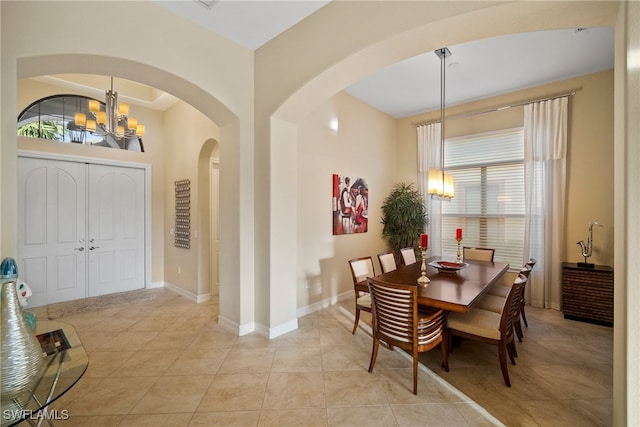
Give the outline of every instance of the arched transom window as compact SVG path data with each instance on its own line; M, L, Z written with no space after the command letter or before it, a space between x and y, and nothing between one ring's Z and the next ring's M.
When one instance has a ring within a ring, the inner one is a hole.
M119 138L113 135L100 132L99 126L95 131L76 125L76 113L81 113L90 116L89 101L99 102L102 110L105 110L105 102L84 96L78 95L54 95L35 101L20 113L17 120L17 135L68 143L74 143L144 152L142 139L137 136Z

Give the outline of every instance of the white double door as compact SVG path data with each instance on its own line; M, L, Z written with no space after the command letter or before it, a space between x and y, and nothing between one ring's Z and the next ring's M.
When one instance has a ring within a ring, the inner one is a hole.
M33 291L29 306L40 306L52 303L143 288L145 283L145 211L145 169L23 157L18 158L18 259L19 277L25 281Z

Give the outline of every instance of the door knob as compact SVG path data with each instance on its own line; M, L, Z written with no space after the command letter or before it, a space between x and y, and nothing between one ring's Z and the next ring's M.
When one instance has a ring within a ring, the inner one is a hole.
M81 251L79 252L84 251L85 248L83 247L76 247L78 248L74 248L74 250Z
M94 246L90 246L89 249L90 250L98 249L100 247Z

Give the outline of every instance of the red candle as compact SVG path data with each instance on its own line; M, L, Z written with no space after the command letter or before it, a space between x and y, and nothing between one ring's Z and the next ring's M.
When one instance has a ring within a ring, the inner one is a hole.
M461 240L462 238L462 230L461 228L457 228L456 231L456 239Z
M423 248L427 248L428 246L428 235L424 233L422 233L420 237L421 238L420 242L421 242L420 246Z

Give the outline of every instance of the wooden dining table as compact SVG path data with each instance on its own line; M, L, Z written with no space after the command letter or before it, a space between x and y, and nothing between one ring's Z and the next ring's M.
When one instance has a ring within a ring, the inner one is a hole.
M427 276L430 280L430 284L422 285L418 284L417 280L421 275L421 260L407 266L398 266L396 270L378 275L375 278L384 282L400 284L411 284L416 286L418 290L418 304L456 312L468 312L478 298L483 294L507 272L510 264L482 261L466 261L467 266L453 273L449 272L441 272L436 268L428 264L433 261L437 261L442 258L435 256L427 259Z

